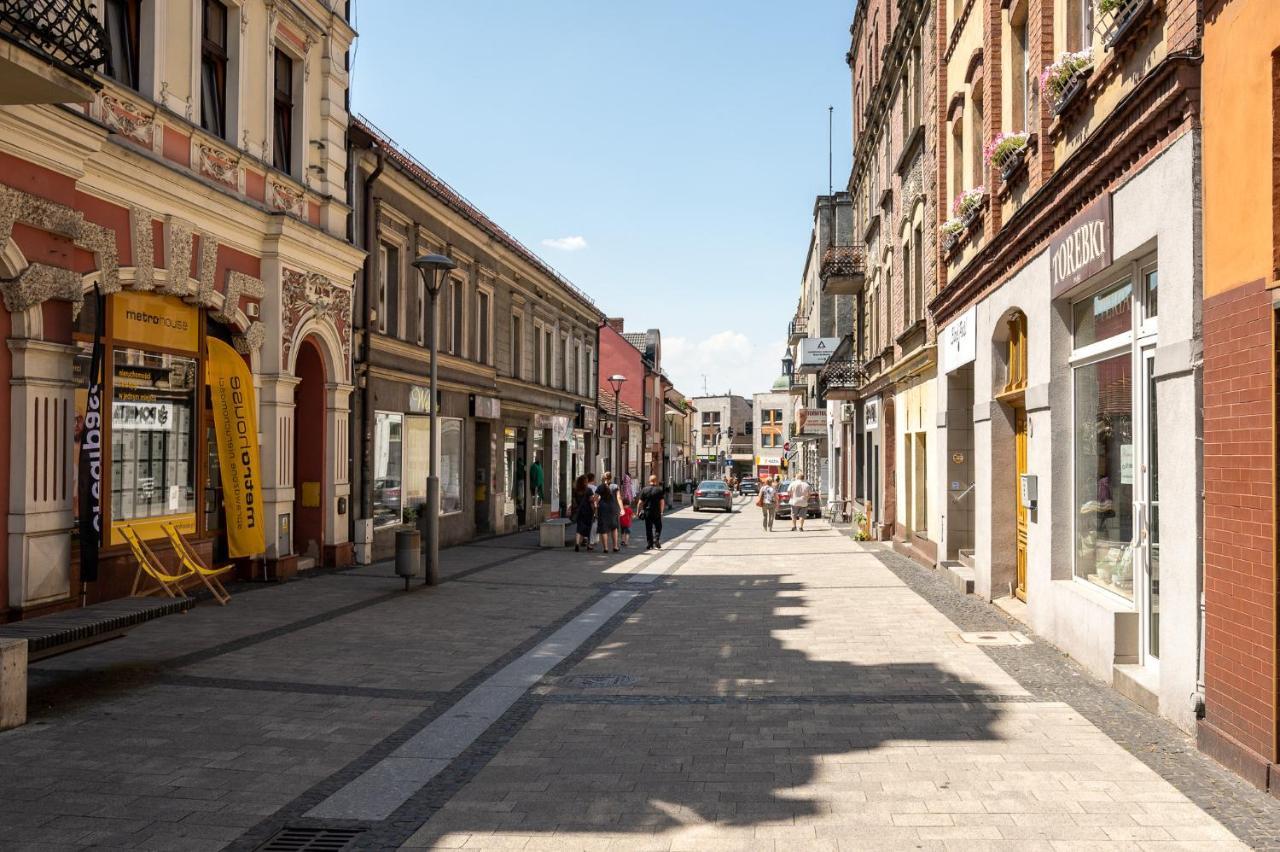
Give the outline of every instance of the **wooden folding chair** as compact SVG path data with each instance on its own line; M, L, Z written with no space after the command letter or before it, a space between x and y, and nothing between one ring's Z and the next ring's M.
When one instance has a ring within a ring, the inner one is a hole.
M219 578L230 571L234 566L230 564L214 568L209 566L174 524L161 524L162 529L170 541L184 568L190 570L203 582L220 605L226 605L231 597Z
M124 524L119 528L138 563L131 594L146 596L162 592L171 597L183 597L182 583L197 575L183 563L178 573L172 572L164 566L133 528ZM145 591L140 591L144 574L155 582L156 587Z

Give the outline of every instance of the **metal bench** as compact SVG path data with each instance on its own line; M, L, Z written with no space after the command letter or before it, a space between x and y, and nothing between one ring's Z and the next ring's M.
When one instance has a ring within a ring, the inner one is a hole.
M108 601L0 626L0 639L26 639L28 660L32 662L121 636L134 627L157 618L189 610L195 601L188 597L168 599L128 597Z

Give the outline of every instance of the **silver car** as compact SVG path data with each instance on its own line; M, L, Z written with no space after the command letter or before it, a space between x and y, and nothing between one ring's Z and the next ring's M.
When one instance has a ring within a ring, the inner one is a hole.
M693 499L693 507L695 511L715 508L733 512L733 496L727 484L721 481L708 480L699 483L694 492Z

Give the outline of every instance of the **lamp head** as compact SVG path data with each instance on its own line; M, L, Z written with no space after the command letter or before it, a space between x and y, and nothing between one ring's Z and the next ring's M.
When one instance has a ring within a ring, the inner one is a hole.
M419 257L412 262L413 266L419 270L423 277L425 285L432 296L437 295L443 280L436 272L446 272L457 267L457 263L447 256L436 254L428 254Z
M620 374L613 374L607 378L612 388L615 395L619 395L623 383L627 380L626 377Z

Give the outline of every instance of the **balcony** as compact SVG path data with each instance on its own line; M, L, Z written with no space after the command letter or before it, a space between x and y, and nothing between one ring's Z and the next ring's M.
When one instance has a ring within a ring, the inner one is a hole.
M92 98L96 87L92 73L105 62L105 33L85 0L0 0L0 105L85 102Z
M788 345L795 345L807 335L806 327L807 323L798 315L788 324Z
M855 397L851 394L867 383L869 374L864 363L849 357L829 359L819 378L824 385L829 398L850 399Z
M820 268L820 275L824 295L853 295L861 290L865 281L866 261L865 246L858 244L829 246L823 253Z

